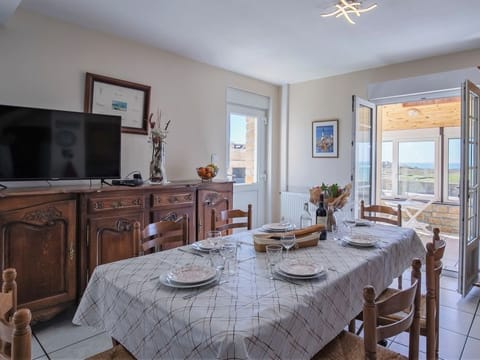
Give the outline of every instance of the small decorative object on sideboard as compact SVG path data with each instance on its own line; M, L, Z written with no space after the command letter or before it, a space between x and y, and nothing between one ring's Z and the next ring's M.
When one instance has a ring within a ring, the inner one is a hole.
M198 176L202 179L202 182L211 182L213 178L217 175L218 171L218 166L214 164L209 164L203 167L199 167L196 169L197 171Z
M162 115L160 110L157 111L156 121L153 121L153 112L149 117L149 126L151 131L150 138L152 145L152 157L150 163L150 182L155 183L164 184L168 183L165 167L165 154L167 131L171 121L169 119L163 128L160 120Z

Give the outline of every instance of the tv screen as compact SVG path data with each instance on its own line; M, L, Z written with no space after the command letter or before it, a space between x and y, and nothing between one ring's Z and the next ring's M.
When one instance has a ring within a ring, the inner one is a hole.
M55 110L0 105L0 181L42 180L105 179L120 178L121 148L121 118L116 116Z

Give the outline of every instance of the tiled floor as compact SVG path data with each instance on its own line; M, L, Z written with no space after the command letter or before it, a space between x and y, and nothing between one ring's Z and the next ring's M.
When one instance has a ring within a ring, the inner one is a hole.
M476 360L480 359L480 313L479 309L480 297L480 288L474 288L466 298L462 298L455 290L457 286L457 280L450 277L442 276L441 282L440 345L440 359L453 359ZM34 359L81 359L111 347L111 340L105 333L91 328L75 326L70 322L74 312L74 308L50 321L33 326L34 340L33 338L32 354ZM389 340L389 347L401 353L408 354L408 334L404 333ZM420 343L420 359L425 359L425 339L421 336ZM405 272L404 279L409 279L408 272Z

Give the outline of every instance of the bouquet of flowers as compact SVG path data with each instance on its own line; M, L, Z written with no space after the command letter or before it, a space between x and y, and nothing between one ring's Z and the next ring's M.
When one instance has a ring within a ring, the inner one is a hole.
M324 206L327 208L332 205L334 209L339 209L343 207L347 202L350 195L352 185L350 184L345 185L342 189L337 183L329 185L322 182L322 186L315 186L309 190L310 194L310 202L318 207L321 193L324 197Z

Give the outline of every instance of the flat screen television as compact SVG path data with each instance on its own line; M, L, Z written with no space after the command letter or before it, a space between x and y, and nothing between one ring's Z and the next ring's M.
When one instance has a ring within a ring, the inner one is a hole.
M0 105L0 181L101 179L111 179L120 178L121 170L121 117L117 116L14 106Z

